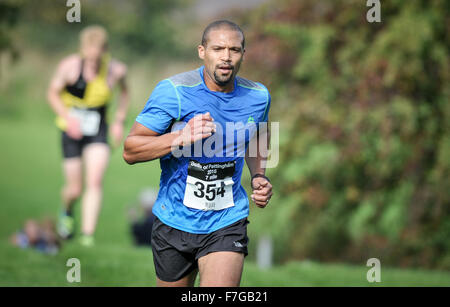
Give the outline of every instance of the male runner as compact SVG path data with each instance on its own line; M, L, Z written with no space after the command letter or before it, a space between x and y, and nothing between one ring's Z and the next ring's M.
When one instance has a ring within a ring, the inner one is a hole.
M83 178L85 172L85 190L82 196L82 223L81 228L82 234L80 242L84 245L89 246L94 244L94 235L102 200L102 180L109 160L110 152L107 140L108 128L106 121L106 109L111 96L113 87L118 84L121 90L115 119L110 129L115 145L119 144L123 137L123 125L126 115L129 102L128 92L125 80L127 67L122 63L111 58L107 51L107 33L105 29L99 26L89 26L80 33L80 53L68 56L61 61L50 83L48 91L48 101L57 116L56 122L62 133L63 166L65 182L62 192L63 212L58 223L58 232L61 237L67 238L72 236L74 229L74 221L72 215L72 205L82 195Z
M268 139L268 133L247 127L269 120L270 95L263 85L237 76L244 54L244 34L238 26L230 21L221 20L212 23L205 29L201 43L198 47L198 55L204 62L204 66L192 71L179 74L162 81L156 87L143 110L137 118L124 145L124 159L130 164L147 161L159 158L162 170L159 195L152 210L156 216L152 233L152 246L158 286L193 286L198 270L200 274L200 286L239 286L248 244L247 232L249 201L240 181L245 158L251 174L253 191L252 198L258 207L265 208L272 194L272 187L265 173L263 157L267 157L264 148L252 156L247 149L251 137ZM241 151L235 140L242 141L245 145ZM208 149L196 153L196 147Z

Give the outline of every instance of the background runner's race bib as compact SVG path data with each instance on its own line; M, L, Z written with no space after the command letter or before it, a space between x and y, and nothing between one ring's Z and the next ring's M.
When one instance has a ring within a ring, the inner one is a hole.
M84 136L94 136L98 134L100 123L101 117L98 111L92 110L81 109L75 108L70 108L70 115L76 118L80 121L81 131Z
M188 167L188 175L186 181L186 189L183 203L188 207L201 210L220 210L234 206L233 194L232 187L233 183L232 176L234 174L236 161L209 163L200 163L194 160L190 160Z

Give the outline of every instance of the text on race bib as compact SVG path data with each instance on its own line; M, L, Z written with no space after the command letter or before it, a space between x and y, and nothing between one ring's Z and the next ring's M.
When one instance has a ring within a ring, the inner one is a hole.
M186 181L186 189L183 203L188 207L201 210L220 210L234 206L233 194L232 187L234 182L232 178L235 170L236 161L211 163L201 163L191 159L188 166L188 175Z

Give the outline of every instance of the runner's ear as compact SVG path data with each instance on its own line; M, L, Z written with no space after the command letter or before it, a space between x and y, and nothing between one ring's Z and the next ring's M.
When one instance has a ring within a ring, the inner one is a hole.
M200 59L204 60L205 54L205 47L202 45L198 45L198 54Z

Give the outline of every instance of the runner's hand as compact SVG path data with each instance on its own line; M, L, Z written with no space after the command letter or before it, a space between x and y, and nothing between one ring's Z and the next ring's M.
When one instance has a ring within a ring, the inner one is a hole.
M83 137L81 129L80 121L77 118L70 116L67 119L67 128L66 132L69 137L79 140L80 139Z
M251 183L252 187L252 193L251 198L252 200L258 207L263 208L267 205L269 201L272 196L272 186L270 182L265 178L261 177L255 177L252 181Z
M209 112L197 115L190 119L186 125L183 129L181 135L181 146L189 145L197 141L210 136L216 131L216 126L213 122L213 118L211 116Z

